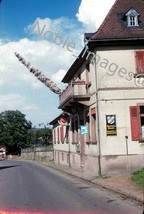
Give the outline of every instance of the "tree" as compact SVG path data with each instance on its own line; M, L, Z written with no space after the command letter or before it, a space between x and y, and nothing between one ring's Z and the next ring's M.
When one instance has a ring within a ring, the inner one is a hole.
M52 130L49 128L45 128L47 127L39 129L33 130L32 129L33 138L32 136L33 144L37 145L40 144L43 146L46 146L52 144Z
M30 130L32 126L32 124L31 122L26 120L25 117L26 116L19 111L17 110L7 110L9 111L1 112L0 115L0 144L4 144L6 146L7 150L13 152L19 148L23 148L27 146L28 130Z

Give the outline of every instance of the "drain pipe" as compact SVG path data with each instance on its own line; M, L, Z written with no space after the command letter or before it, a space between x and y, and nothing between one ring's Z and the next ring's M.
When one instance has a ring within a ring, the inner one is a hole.
M100 126L99 113L99 109L98 94L98 79L96 67L96 55L95 53L90 51L88 45L87 45L90 40L88 41L87 42L87 43L85 47L85 51L83 55L85 55L86 52L87 54L86 59L87 61L90 56L92 58L89 60L91 64L92 63L94 66L95 80L96 86L95 84L96 96L96 117L97 133L96 137L97 135L98 154L98 167L99 171L98 172L100 176L102 175L101 166L101 149L100 134Z
M98 92L98 79L96 67L96 55L95 53L90 51L89 54L89 55L92 54L92 56L91 63L94 64L95 81L96 85L95 84L96 96L96 118L97 132L97 136L96 134L97 138L98 152L98 166L99 170L98 172L100 176L102 175L101 166L101 149L100 134L100 126L99 111L99 107Z

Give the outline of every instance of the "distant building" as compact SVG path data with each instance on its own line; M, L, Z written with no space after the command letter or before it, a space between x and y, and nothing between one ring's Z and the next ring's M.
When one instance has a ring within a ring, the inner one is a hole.
M87 173L93 175L118 173L124 171L130 171L144 166L144 12L144 0L116 0L101 26L96 33L90 34L86 34L85 37L87 44L78 57L69 69L62 81L68 85L64 92L60 96L60 103L59 108L65 112L69 113L69 126L64 126L57 122L61 117L61 115L50 123L53 125L53 134L55 162L61 164L66 164L76 168L81 168Z

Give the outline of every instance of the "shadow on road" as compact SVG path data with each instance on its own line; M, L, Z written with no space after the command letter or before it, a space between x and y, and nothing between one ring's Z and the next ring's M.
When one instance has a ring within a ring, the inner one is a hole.
M15 165L11 166L0 166L0 170L11 168L21 166L19 165Z

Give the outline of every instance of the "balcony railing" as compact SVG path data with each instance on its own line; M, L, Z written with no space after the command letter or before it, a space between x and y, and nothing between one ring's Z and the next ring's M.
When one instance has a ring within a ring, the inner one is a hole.
M68 99L68 98L72 96L73 92L72 94L73 90L73 89L72 85L71 85L67 86L67 87L62 93L59 98L60 100L60 106L63 102L64 104L64 101Z
M64 102L68 102L69 99L73 98L75 99L76 97L76 99L80 98L87 97L89 96L87 87L86 86L86 82L84 81L73 81L63 92L60 96L59 99L60 97L60 104L61 106Z

